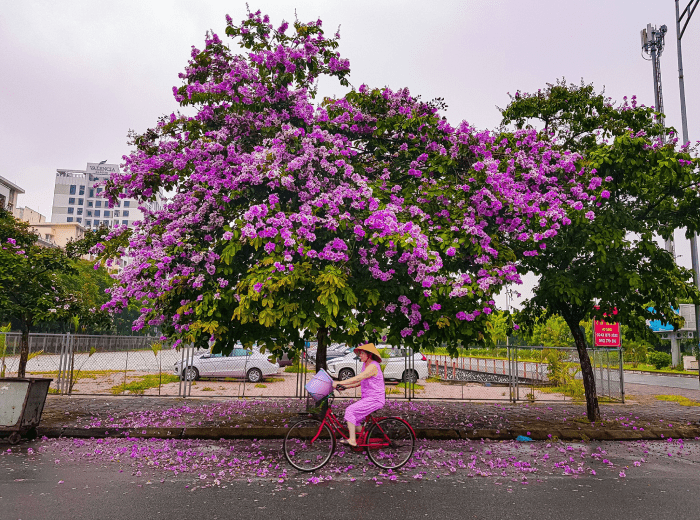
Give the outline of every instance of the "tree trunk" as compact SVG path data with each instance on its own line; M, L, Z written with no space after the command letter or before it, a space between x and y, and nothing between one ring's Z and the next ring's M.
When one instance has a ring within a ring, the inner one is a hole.
M328 329L325 327L320 327L317 332L317 340L316 363L316 372L319 372L322 368L327 371L327 347L329 342L328 339Z
M579 356L581 371L584 387L586 402L587 417L589 421L594 422L600 420L600 414L594 374L591 362L586 347L585 336L579 325L580 320L568 319L564 317L573 335Z
M26 325L22 328L22 332L20 344L20 357L18 371L18 378L24 378L26 373L26 367L28 359L29 353L29 329Z

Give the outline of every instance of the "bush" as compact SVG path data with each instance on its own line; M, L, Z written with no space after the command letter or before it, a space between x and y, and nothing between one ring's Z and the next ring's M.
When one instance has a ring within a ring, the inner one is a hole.
M650 345L644 341L628 341L623 349L624 361L631 361L634 369L641 363L646 363Z
M653 351L648 353L647 358L649 363L653 365L658 370L660 370L671 365L672 361L671 355L664 352Z

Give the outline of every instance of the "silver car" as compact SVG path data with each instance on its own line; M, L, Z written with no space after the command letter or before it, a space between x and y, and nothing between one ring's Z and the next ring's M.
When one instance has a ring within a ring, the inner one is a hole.
M415 353L409 349L388 348L383 350L388 353L389 357L382 360L383 371L385 380L397 380L414 383L419 379L424 379L428 377L427 359L423 354ZM328 372L332 377L341 381L353 377L362 370L362 364L354 353L350 351L347 355L327 361ZM412 355L412 360L405 358Z
M256 383L262 381L264 377L271 376L279 372L279 364L268 361L267 356L260 353L237 347L227 356L220 354L212 354L208 352L194 355L194 359L185 369L185 379L190 380L196 380L202 377L220 377L245 378L249 381ZM180 361L174 365L174 373L179 376L186 362Z

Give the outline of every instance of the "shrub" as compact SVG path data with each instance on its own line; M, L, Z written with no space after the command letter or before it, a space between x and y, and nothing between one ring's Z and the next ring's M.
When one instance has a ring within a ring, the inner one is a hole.
M641 363L645 363L649 352L649 344L644 341L628 341L623 350L624 360L632 362L634 369Z
M653 351L648 353L647 358L649 363L653 365L658 370L660 370L671 365L672 361L672 357L669 353Z

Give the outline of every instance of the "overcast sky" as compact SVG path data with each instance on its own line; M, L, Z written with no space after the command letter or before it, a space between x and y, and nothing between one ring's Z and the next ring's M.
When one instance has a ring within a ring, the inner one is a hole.
M341 55L350 60L352 85L406 87L426 100L442 96L449 105L447 116L453 124L465 119L479 128L494 128L500 121L498 109L508 104L508 92L537 90L562 77L577 83L583 78L617 100L636 94L642 104L654 105L651 63L642 58L639 31L649 23L668 26L667 47L662 56L663 94L668 123L681 129L674 0L566 0L344 1L268 0L250 3L251 10L262 9L277 26L283 19L309 21L320 17L330 35L341 25ZM187 62L192 45L202 48L205 31L212 29L224 38L225 14L238 21L246 16L245 2L212 0L206 2L176 1L25 0L5 3L0 11L0 150L2 154L0 174L26 190L18 201L50 217L56 168L84 169L88 161L118 163L129 150L125 140L129 128L141 132L154 125L159 115L177 110L171 91ZM700 14L695 14L682 40L690 140L700 140ZM690 266L689 247L679 231L677 249L680 264ZM342 95L345 90L327 80L321 84L320 95ZM681 10L690 1L681 0Z

